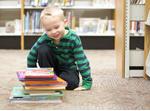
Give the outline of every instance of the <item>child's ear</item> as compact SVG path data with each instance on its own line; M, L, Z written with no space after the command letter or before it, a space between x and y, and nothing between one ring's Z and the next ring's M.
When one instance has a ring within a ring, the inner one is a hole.
M65 17L64 22L65 26L68 26L68 21Z

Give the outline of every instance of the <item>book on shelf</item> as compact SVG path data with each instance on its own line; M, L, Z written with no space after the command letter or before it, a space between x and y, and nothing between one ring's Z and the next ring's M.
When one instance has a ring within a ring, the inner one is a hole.
M80 32L83 33L97 33L98 32L98 28L99 20L101 19L97 18L80 18L79 21Z
M150 11L149 9L147 17L146 22L145 24L149 26L150 26Z
M7 21L5 25L6 30L4 31L7 33L15 33L15 25L14 21Z
M72 0L62 0L63 2L62 1L62 6L74 6L75 3L74 2L76 1Z
M32 94L25 92L24 88L21 86L17 86L13 87L13 88L10 95L9 99L11 103L18 103L16 102L21 103L61 103L63 98L62 99L63 95L63 92L61 91L48 91L50 92L46 94L42 94L36 93L37 94Z
M14 20L15 28L15 33L17 33L21 34L21 20L20 19L16 19Z
M25 0L25 4L24 2L25 6L39 7L44 7L48 5L48 3L51 3L53 1L51 0Z
M144 22L140 21L131 21L130 24L130 33L133 34L139 34L137 33L141 34L144 34Z
M115 7L115 0L92 0L92 1L93 6L97 7L95 6L104 7Z
M20 23L21 25L21 20L19 19L13 19L15 20L7 21L6 20L5 27L5 31L3 32L8 33L21 34L21 27Z
M95 33L99 34L110 33L114 32L114 25L113 20L108 20L106 16L106 19L94 18L76 17L74 12L71 10L66 10L65 13L64 13L67 20L67 25L79 33L90 33L95 34ZM25 34L40 34L44 31L41 24L40 23L40 19L39 21L41 10L27 10L25 14L25 18L24 27ZM63 3L65 2L69 2L69 4L73 4L73 6L79 5L83 4L82 5L84 4L84 7L86 3L89 5L89 2L91 5L91 1L78 1L73 1L73 2L70 0L64 0ZM113 0L109 0L108 3L111 2L113 3ZM59 0L58 0L58 2L62 2ZM78 4L77 4L78 2L80 3ZM98 3L98 0L97 1Z
M40 18L41 10L27 10L24 17L25 20L24 25L25 34L41 34L43 30L42 27L42 25L40 23Z
M130 4L145 4L145 0L130 0Z
M94 18L80 18L79 21L79 30L76 32L83 34L81 33L92 34L101 34L110 33L114 32L114 21L112 20L108 20L107 16L106 19Z

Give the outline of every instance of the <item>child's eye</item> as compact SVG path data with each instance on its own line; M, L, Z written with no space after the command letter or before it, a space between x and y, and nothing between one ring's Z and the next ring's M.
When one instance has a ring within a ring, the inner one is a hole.
M60 26L56 26L55 29L58 29L59 27Z
M46 29L46 32L50 32L51 30L52 29L48 29L47 31Z

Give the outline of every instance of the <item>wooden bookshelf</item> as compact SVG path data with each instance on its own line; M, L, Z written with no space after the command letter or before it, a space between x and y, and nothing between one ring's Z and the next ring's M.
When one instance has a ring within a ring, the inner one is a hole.
M23 50L26 49L26 45L29 46L28 43L27 41L26 43L26 39L30 37L30 36L35 38L36 36L36 39L42 34L38 33L25 33L25 15L28 10L33 11L40 11L45 8L44 7L36 6L34 7L29 5L25 6L25 0L0 0L0 8L1 12L4 12L6 10L12 10L19 11L18 17L21 21L21 29L20 33L5 33L1 32L1 28L0 30L1 34L0 35L1 38L7 37L11 37L13 36L18 37L19 41L20 39L19 49ZM105 4L104 3L102 4L97 2L93 5L91 5L93 1L94 0L86 0L88 1L82 0L75 0L73 1L77 1L77 5L67 6L61 6L65 13L66 12L68 11L73 12L77 18L75 25L78 27L79 27L79 21L80 17L91 18L101 18L103 21L106 17L107 15L109 21L110 20L115 20L114 14L115 12L115 5ZM95 39L99 39L101 36L101 39L107 39L105 42L106 45L107 41L107 40L109 41L108 44L112 44L111 47L112 50L114 48L113 43L114 45L114 40L115 33L110 31L110 34L109 32L103 33L87 33L77 32L81 38L85 37L84 42L87 40ZM18 2L21 4L16 6L13 5L12 7L12 1ZM9 17L11 18L14 17L15 19L16 13L16 12ZM100 3L103 0L99 0ZM97 46L96 44L96 50L98 47ZM7 6L3 6L6 4L7 4ZM90 43L91 42L86 42L88 43ZM101 44L101 43L102 42L98 43ZM7 17L9 16L8 14ZM96 40L91 40L94 41ZM0 19L1 21L1 17ZM4 25L3 27L5 27ZM109 38L110 40L108 40ZM33 42L35 42L34 40ZM3 44L5 44L4 42ZM15 42L14 44L16 44ZM93 42L92 44L94 44ZM107 38L108 36L108 39ZM90 39L87 39L88 38Z
M21 48L20 43L20 41L18 44L18 42L20 39L21 33L20 29L21 25L20 26L21 14L21 5L20 5L18 0L0 0L0 36L1 40L0 41L1 41L0 46L2 49L5 45L7 49L8 46L12 47L12 49L16 47L19 47L19 49ZM8 41L6 42L4 44L4 41ZM8 40L9 39L11 40ZM15 42L17 43L14 43Z
M73 28L77 33L78 34L83 38L84 37L92 37L89 39L93 38L94 40L96 36L97 38L98 40L98 37L106 37L111 38L115 36L115 33L110 31L110 34L109 32L103 33L84 33L79 31L79 32L72 27L76 26L74 27L79 27L80 29L79 22L81 17L92 18L96 18L96 17L98 18L103 17L101 18L105 19L107 15L108 16L108 20L114 20L114 17L115 5L107 5L109 4L97 5L96 3L96 6L89 6L89 1L92 3L92 0L84 1L85 0L74 0L75 3L76 1L79 3L77 3L78 5L65 6L65 5L63 6L62 4L61 8L63 9L67 19L67 15L68 11L70 15L71 12L71 16L73 15L75 17L76 21L77 22L73 23L72 21L70 22L74 24L72 25L69 27ZM40 11L45 8L44 7L36 6L35 7L28 5L27 5L23 7L24 13L25 16L27 11L33 12L31 11ZM23 32L22 39L24 35L25 36L37 37L41 34L39 34L35 32L34 33L26 31L26 29L24 29ZM88 5L84 5L84 3L88 4ZM24 23L25 25L25 21L24 19ZM113 41L112 41L113 43L115 42ZM27 43L23 44L26 45L26 44ZM83 39L86 40L88 39ZM80 3L81 1L81 5ZM87 43L89 43L88 41Z
M146 61L147 56L150 50L150 26L149 25L145 25L145 32L144 45L144 61ZM145 18L147 19L149 11L150 11L150 0L146 0L145 11ZM147 79L149 78L146 73L146 67L144 67L144 73L145 71L144 76L144 78Z
M20 43L21 47L21 50L24 50L24 0L21 0L21 45Z
M145 4L144 6L144 1L133 4L131 2L130 4L131 0L122 1L118 0L116 0L116 14L115 18L116 22L116 26L115 47L116 52L117 68L117 73L121 74L123 78L124 76L125 78L134 77L143 77L144 71L143 69L144 65L144 48L143 43L145 46L144 41L144 39L145 33L141 33L142 31L131 33L130 24L131 26L131 21L139 22L143 22L143 28L145 19L144 14L143 14L145 10L144 11ZM148 36L150 34L149 32ZM139 61L137 60L140 59ZM148 42L147 44L149 44ZM147 3L146 4L147 6Z
M115 5L116 5L115 20L116 20L115 24L116 22L115 26L116 30L115 31L116 36L115 37L115 43L116 59L116 63L117 73L123 77L124 79L125 75L125 15L126 17L125 12L125 1L123 0L116 0Z

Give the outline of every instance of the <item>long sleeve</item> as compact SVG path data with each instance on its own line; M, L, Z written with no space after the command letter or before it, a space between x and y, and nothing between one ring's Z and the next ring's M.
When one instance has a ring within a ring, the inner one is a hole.
M37 54L38 42L36 42L31 49L27 57L27 67L38 67L36 66L37 60Z
M90 89L92 85L92 81L91 72L88 59L87 58L85 54L84 53L80 38L78 36L76 40L75 39L74 47L73 51L75 60L76 60L76 63L78 67L78 69L82 77L83 82L82 80L82 86L86 88L86 89Z

